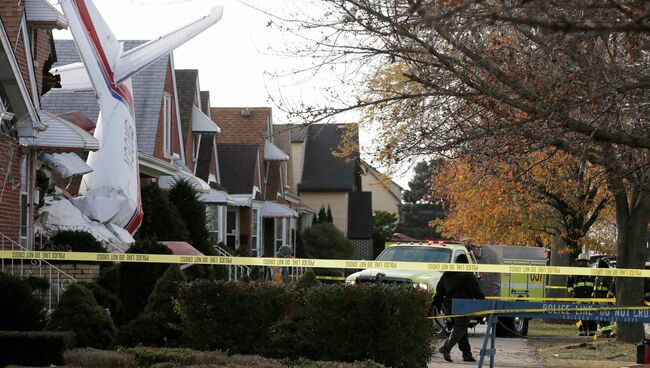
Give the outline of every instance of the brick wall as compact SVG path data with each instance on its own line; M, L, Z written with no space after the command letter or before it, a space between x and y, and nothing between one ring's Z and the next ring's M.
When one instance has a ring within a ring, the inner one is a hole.
M0 1L0 17L1 19L10 42L13 48L18 65L26 85L29 86L29 71L25 55L25 41L22 36L21 27L22 18L24 13L24 1L9 0ZM29 92L31 96L31 91L28 86Z
M35 32L35 45L32 45L34 49L32 57L33 57L34 70L37 88L40 94L43 89L43 82L44 66L46 65L51 53L51 45L50 41L51 37L51 31L43 28L37 28L32 31Z
M17 143L13 141L0 140L0 233L8 237L15 242L19 242L20 220L20 184L21 180L20 163L21 154ZM0 240L0 246L2 245Z
M64 264L55 264L54 266L58 268L78 281L91 282L95 282L99 276L100 264L95 264L66 263ZM50 268L47 264L40 265L34 265L29 262L24 262L23 264L17 263L12 264L8 263L4 265L3 272L17 276L22 275L31 275L39 277L48 278L50 275ZM52 271L52 277L56 277L56 272L54 268ZM65 276L61 276L62 280Z

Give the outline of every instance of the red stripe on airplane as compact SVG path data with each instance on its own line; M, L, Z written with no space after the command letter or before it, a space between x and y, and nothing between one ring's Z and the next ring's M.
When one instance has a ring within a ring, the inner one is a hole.
M87 7L84 0L73 0L79 12L80 17L88 33L90 39L100 62L100 67L102 68L110 88L113 92L122 97L129 107L133 114L134 108L133 99L128 89L123 83L115 87L112 68L111 69L96 31Z

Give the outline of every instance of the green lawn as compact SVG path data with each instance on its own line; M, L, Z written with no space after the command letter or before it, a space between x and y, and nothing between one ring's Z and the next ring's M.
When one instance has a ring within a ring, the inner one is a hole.
M636 349L634 344L622 343L613 338L598 337L595 341L593 337L585 338L577 338L577 327L572 324L557 324L545 323L540 320L531 320L529 328L529 344L537 349L538 353L543 357L546 366L552 368L564 367L569 368L577 367L604 368L618 368L635 362L636 356Z

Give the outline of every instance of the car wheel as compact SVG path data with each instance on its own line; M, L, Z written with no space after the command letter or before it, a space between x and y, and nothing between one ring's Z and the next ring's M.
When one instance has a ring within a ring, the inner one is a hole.
M432 322L435 334L445 337L448 335L449 331L448 327L450 319L446 318L433 318ZM432 304L430 308L429 315L436 317L441 317L445 315L445 314L442 310L437 308Z
M528 319L521 317L498 317L498 322L496 327L496 333L498 337L523 337L527 336L528 328Z
M527 336L529 320L528 318L519 317L515 317L514 320L514 330L517 334L518 337L522 337Z

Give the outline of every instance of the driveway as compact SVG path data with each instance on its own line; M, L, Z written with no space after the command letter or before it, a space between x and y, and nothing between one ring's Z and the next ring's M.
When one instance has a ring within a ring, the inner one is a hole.
M544 368L543 360L539 356L534 348L529 346L526 339L516 338L496 338L496 345L495 366L500 368L505 367L519 368L523 367L530 368ZM451 353L454 363L449 363L444 360L441 354L436 351L429 363L428 368L471 366L476 367L479 363L467 363L462 361L462 356L460 350L455 346ZM480 350L483 342L485 329L485 325L480 325L474 330L470 329L470 335L469 339L475 357L478 362ZM489 367L489 357L486 356L484 367Z

